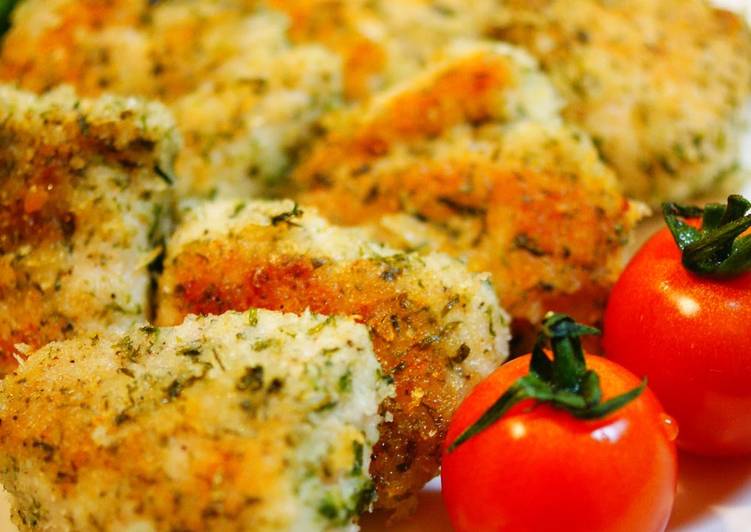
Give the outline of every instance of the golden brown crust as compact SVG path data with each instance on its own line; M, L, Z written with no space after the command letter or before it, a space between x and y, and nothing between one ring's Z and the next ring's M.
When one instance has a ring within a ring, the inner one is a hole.
M322 43L339 54L343 61L345 95L354 100L366 99L376 91L392 85L413 74L425 65L437 51L458 38L479 38L497 10L496 0L370 0L269 0L254 2L280 10L291 18L291 35L297 42Z
M706 0L620 0L605 2L592 0L503 1L493 33L496 37L521 45L537 57L567 101L565 116L589 132L604 156L615 168L626 192L633 197L654 203L667 199L677 200L709 190L734 172L738 157L740 126L739 111L751 91L751 34L741 16L713 7Z
M447 375L452 369L449 361L460 349L445 341L440 319L418 295L397 287L391 276L401 275L399 266L377 261L358 261L347 264L319 264L313 259L303 256L276 256L268 249L260 249L258 243L275 238L271 235L243 233L240 238L254 243L252 251L236 245L230 249L218 243L184 251L170 266L169 276L174 280L174 295L182 317L188 314L220 314L227 310L244 310L255 307L301 314L307 309L319 314L355 316L370 329L375 351L385 373L394 376L398 396L386 400L381 408L393 415L393 421L381 426L381 438L375 449L371 470L379 495L378 506L402 512L401 501L408 501L421 486L436 474L442 442L450 415L458 405ZM421 397L416 401L413 395L418 391Z
M318 42L326 45L342 56L344 72L344 90L347 97L354 99L367 97L371 92L375 81L386 67L387 53L382 44L374 40L356 29L357 21L369 14L367 8L358 1L324 0L270 0L267 4L288 14L291 21L290 35L296 42Z
M160 232L160 213L166 213L166 184L157 172L168 172L176 149L171 123L161 106L117 99L79 100L69 91L59 91L41 98L0 86L0 278L0 368L3 373L16 365L14 344L26 344L34 348L81 331L115 326L146 316L146 295L149 277L146 267L135 267L149 255Z
M249 134L241 119L250 107L262 106L258 114L274 116L244 85L220 72L226 59L237 54L246 31L238 29L234 22L272 7L290 17L290 38L302 48L321 43L341 56L344 92L353 100L362 100L415 74L456 39L496 38L521 45L538 58L566 100L565 117L588 132L607 161L615 167L627 193L647 202L684 198L737 180L739 110L751 90L751 35L740 16L710 6L705 0L572 1L424 0L231 0L211 4L183 1L161 3L111 1L105 2L60 0L30 1L21 7L0 59L0 79L11 80L38 92L62 82L74 84L83 94L97 94L103 90L159 97L171 102L198 91L183 107L189 153L181 173L198 176L186 189L191 193L208 194L215 185L213 175L234 175L230 181L278 177L287 169L301 143L298 137L281 147L282 156L272 150L260 165L247 153L235 160L239 146L225 146L233 140L265 146L265 136ZM312 105L312 119L336 100L338 82L327 88L325 68L319 79L301 90L325 101ZM191 117L198 101L207 102L213 116ZM303 139L311 134L307 120L292 119L305 124ZM218 82L214 88L200 87L208 78ZM246 57L239 64L251 64L255 59ZM240 187L243 193L259 187ZM220 46L218 35L228 37ZM279 52L277 44L264 45Z
M177 191L183 196L236 195L245 196L256 193L281 176L293 162L297 151L307 140L319 115L339 101L341 81L340 64L336 56L317 45L293 46L287 38L287 20L282 14L254 8L239 0L212 2L177 0L168 2L126 1L28 0L18 7L0 54L0 79L40 93L64 82L75 87L80 95L96 96L107 93L160 99L172 109L185 143L176 163Z
M511 74L508 70L508 58L480 52L459 59L437 73L427 86L396 93L379 109L353 128L334 129L325 140L319 142L296 170L296 180L306 184L308 180L325 181L328 169L344 165L354 168L359 168L370 163L393 150L396 145L439 136L454 126L464 123L482 123L498 117L499 94L512 85Z
M522 61L507 50L485 45L448 60L436 69L349 113L318 143L292 176L301 202L314 205L334 222L346 225L371 224L379 237L398 247L428 246L464 259L472 271L491 272L501 302L517 321L538 323L548 309L567 312L588 323L599 322L606 295L619 270L621 250L638 217L638 210L621 195L614 175L599 159L595 149L583 133L562 125L554 112L543 118L548 125L509 116L510 101L525 90L545 96L544 85ZM529 106L556 108L543 97Z
M590 324L600 320L605 298L617 272L617 255L631 226L629 203L621 196L602 190L550 170L538 172L470 159L419 162L388 173L362 172L355 182L319 189L303 196L303 200L329 214L335 222L345 224L379 223L385 215L401 212L406 204L413 216L425 221L432 230L429 237L432 245L455 256L463 256L472 271L490 272L501 300L514 318L538 323L547 310L565 311ZM396 225L381 231L381 235L393 243L399 243L398 220ZM576 297L581 291L588 297Z
M322 248L304 249L300 241L315 240L311 219L294 216L276 224L235 227L227 236L202 238L170 251L160 285L159 320L161 324L179 323L187 314L219 314L227 310L243 310L254 307L298 313L310 310L324 315L349 315L369 327L374 350L384 372L395 380L396 396L381 404L387 419L380 427L381 437L375 448L370 470L378 493L377 506L402 514L410 513L416 492L439 471L441 447L449 419L468 389L502 360L503 354L497 350L505 333L501 311L495 307L491 291L459 265L445 257L364 253L360 258L338 259ZM344 232L342 243L355 249L366 244Z
M17 21L27 16L28 28L25 23L19 30L12 30L4 38L0 63L0 78L5 82L13 82L35 92L43 92L65 82L74 85L81 95L97 95L114 83L127 83L127 77L110 78L117 72L112 64L111 49L105 45L93 47L86 37L117 20L120 27L135 26L145 11L147 0L109 0L105 2L94 0L72 2L53 0L45 3L46 13L41 9L42 5L21 5L14 16ZM131 80L141 80L143 75L131 70ZM129 53L138 53L136 49L130 48Z
M614 166L628 194L653 204L666 199L681 199L720 186L732 186L737 178L738 146L741 124L740 109L751 91L751 34L741 16L715 7L705 0L615 0L468 1L461 4L415 0L401 1L402 17L397 17L388 0L342 2L334 0L281 0L272 4L292 16L294 37L304 42L322 42L343 56L347 94L359 101L414 74L437 52L456 39L491 37L522 46L538 58L566 100L565 117L585 130L594 138L604 157ZM417 29L429 28L435 39Z
M367 469L371 447L377 438L378 405L391 388L384 381L365 328L343 317L330 324L325 316L295 315L257 311L251 321L248 314L228 313L218 317L193 317L177 328L135 327L122 336L106 334L51 343L32 355L15 373L0 381L0 478L12 497L12 518L21 530L71 531L86 530L351 530L351 521L369 506L373 492Z

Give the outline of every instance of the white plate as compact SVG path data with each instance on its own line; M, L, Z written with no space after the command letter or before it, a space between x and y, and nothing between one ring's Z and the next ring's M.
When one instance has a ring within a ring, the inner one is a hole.
M701 458L680 454L679 459L680 475L675 506L668 530L674 532L751 532L751 458L723 460ZM440 493L440 484L436 479L420 494L420 503L417 514L409 520L388 529L392 532L452 532ZM384 515L367 516L363 521L363 532L375 532L386 528Z

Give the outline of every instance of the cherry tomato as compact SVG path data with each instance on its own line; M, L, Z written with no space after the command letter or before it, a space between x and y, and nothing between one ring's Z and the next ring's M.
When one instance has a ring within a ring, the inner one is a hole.
M735 455L751 453L751 274L747 273L725 279L702 277L688 271L682 264L682 253L666 228L653 236L631 261L614 287L605 313L603 345L607 356L640 376L647 376L650 387L680 426L678 445L688 451L710 455Z
M576 418L567 411L528 399L515 404L496 422L444 455L442 471L443 496L452 524L457 531L549 531L586 532L635 531L646 532L663 530L668 522L674 498L677 468L674 440L676 429L652 393L647 388L640 396L604 418L595 421ZM530 358L529 354L503 365L475 388L461 405L451 422L446 442L451 443L470 426L518 379L528 373ZM639 380L625 369L603 358L585 356L586 364L599 375L604 400L639 386Z

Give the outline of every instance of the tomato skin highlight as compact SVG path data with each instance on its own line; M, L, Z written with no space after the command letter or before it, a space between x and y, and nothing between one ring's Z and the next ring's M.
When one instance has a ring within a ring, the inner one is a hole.
M751 454L751 272L726 280L709 279L692 274L682 266L680 251L666 228L659 232L648 241L631 261L614 287L605 313L603 345L607 356L640 376L646 376L650 386L667 410L678 422L680 429L678 445L689 452L714 456Z
M638 398L602 420L582 421L564 411L528 400L519 403L497 422L444 456L442 470L443 497L455 531L555 531L648 532L665 530L674 500L677 470L675 430L654 395L647 389ZM503 365L475 388L458 409L449 427L446 447L469 426L516 380L527 373L530 359L528 355ZM604 398L608 398L638 386L640 381L628 371L605 359L586 356L587 365L599 374Z

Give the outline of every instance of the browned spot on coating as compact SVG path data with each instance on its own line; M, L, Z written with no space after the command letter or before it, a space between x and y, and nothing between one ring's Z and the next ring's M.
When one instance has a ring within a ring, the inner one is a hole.
M101 223L109 213L99 206L88 190L80 188L80 181L91 161L104 165L121 167L126 174L141 175L144 169L151 172L155 164L155 141L145 138L132 117L132 111L123 111L120 121L103 121L91 123L78 111L61 109L59 113L51 112L43 116L9 116L0 129L0 376L16 366L14 344L21 343L37 348L51 341L68 337L76 331L74 315L83 320L96 320L95 312L103 313L101 308L78 308L81 302L60 299L57 292L70 274L71 243L81 223Z
M63 83L67 83L76 86L80 94L90 95L99 93L101 89L96 76L89 72L91 62L98 59L80 51L77 45L77 37L82 32L99 30L115 21L124 26L136 23L141 10L140 2L129 0L83 0L67 3L57 9L54 27L30 36L25 32L10 31L3 45L0 57L0 79L20 84L29 90L44 91Z
M0 193L0 252L9 252L22 244L39 245L45 242L58 241L70 236L75 226L75 216L70 211L71 184L62 171L51 166L40 168L25 180L7 179ZM50 197L54 197L54 201L50 201Z
M600 204L592 204L593 193L578 180L552 172L525 170L516 171L487 161L426 161L409 165L399 172L370 172L355 179L337 181L326 188L316 188L300 196L303 203L315 206L334 222L349 225L377 222L383 215L401 212L405 206L435 227L444 227L437 240L442 251L466 257L470 270L492 272L495 286L504 307L516 317L536 322L552 303L590 323L599 318L611 279L611 273L606 266L606 258L616 253L621 245L616 235L629 207L627 201L619 195L602 196ZM377 198L366 201L374 185L378 190ZM351 205L342 210L339 205Z
M457 63L435 77L428 87L408 92L396 97L371 121L352 135L333 134L312 153L297 172L297 179L304 183L315 182L315 178L340 164L355 168L384 155L397 143L438 136L450 127L463 122L480 123L491 118L498 107L498 94L509 82L507 58L477 54Z

